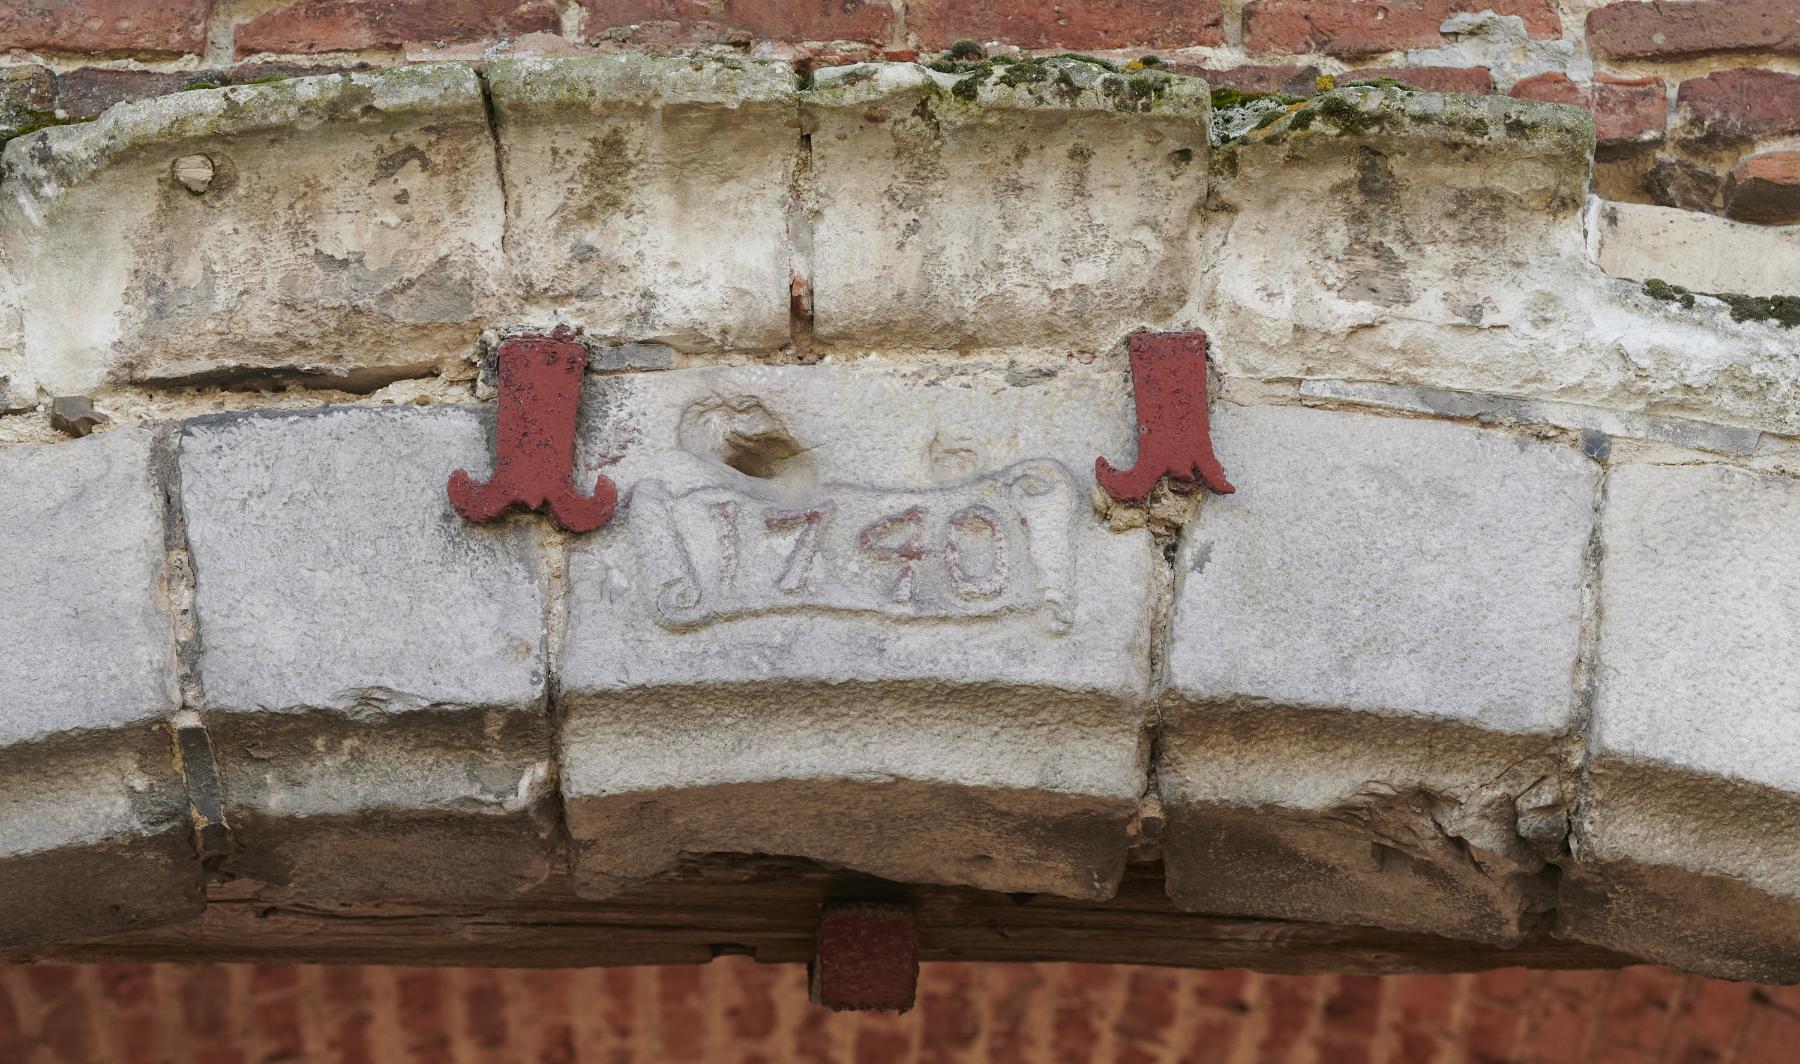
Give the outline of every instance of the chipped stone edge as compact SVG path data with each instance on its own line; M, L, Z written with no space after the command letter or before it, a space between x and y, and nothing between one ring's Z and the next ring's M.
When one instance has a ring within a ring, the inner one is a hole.
M8 142L0 159L7 193L37 226L44 224L42 208L64 190L89 180L116 160L143 148L334 122L358 122L420 116L442 116L462 110L473 120L484 120L483 94L474 69L461 64L423 64L375 71L293 78L275 82L193 90L115 105L93 122L52 127Z

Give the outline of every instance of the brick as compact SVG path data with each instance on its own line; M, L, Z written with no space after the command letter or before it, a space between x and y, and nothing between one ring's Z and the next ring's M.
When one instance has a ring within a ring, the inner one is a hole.
M1184 303L1198 263L1195 218L1205 198L1209 97L1196 80L1173 75L1141 75L1162 92L1153 111L1120 111L1115 93L1129 91L1123 78L1087 62L1054 58L1055 78L1015 88L990 71L948 91L924 68L898 64L820 73L801 104L812 137L814 182L820 199L813 226L812 294L813 334L819 341L859 346L914 345L925 348L1043 345L1070 350L1103 350L1129 331L1169 320ZM1131 241L1092 241L1091 233L1129 231ZM866 189L892 187L893 195L869 196ZM895 158L915 159L896 172Z
M1424 91L1483 95L1493 92L1493 76L1487 67L1422 67L1372 68L1359 69L1341 77L1339 81L1362 79L1391 79Z
M1086 519L1095 455L1129 455L1134 433L1128 389L1117 376L1069 372L1016 388L996 369L939 387L905 369L835 366L676 370L605 378L606 391L589 394L586 448L619 456L607 472L630 491L617 519L575 546L568 568L569 627L561 659L563 786L579 891L600 895L671 866L683 852L752 852L804 856L896 879L1092 897L1110 895L1123 869L1126 823L1136 811L1144 770L1137 731L1143 714L1153 551L1145 530L1117 533ZM824 818L793 817L796 804L821 802L837 812Z
M1004 42L1026 48L1108 49L1136 46L1167 48L1218 45L1225 43L1222 6L1219 0L1108 0L1051 7L1028 0L911 0L907 6L908 28L918 34L922 47L940 50L960 39Z
M1595 75L1591 90L1591 108L1595 114L1598 140L1602 144L1643 143L1662 140L1667 123L1667 87L1659 77L1623 77L1600 72Z
M1647 959L1671 961L1693 970L1737 978L1785 977L1794 972L1800 933L1800 864L1761 845L1800 824L1800 745L1782 723L1800 685L1800 543L1791 532L1800 517L1800 482L1717 466L1625 466L1609 474L1602 531L1604 553L1598 657L1602 667L1589 743L1589 793L1572 842L1578 859L1566 872L1562 914L1573 934ZM1677 916L1705 903L1705 925ZM1704 707L1729 703L1730 714L1711 714Z
M1587 107L1589 103L1589 94L1583 87L1561 72L1549 71L1525 78L1515 83L1509 94L1515 97L1549 103Z
M1681 82L1676 100L1685 120L1683 134L1702 138L1739 139L1800 133L1800 75L1740 67Z
M1560 72L1547 72L1521 80L1513 86L1511 96L1587 108L1595 114L1598 140L1602 145L1661 140L1667 121L1666 86L1659 77L1625 78L1598 73L1592 85L1579 85Z
M1557 0L1449 0L1448 14L1491 12L1504 16L1518 16L1524 24L1528 35L1533 38L1559 38L1562 34L1562 23Z
M19 0L0 8L0 50L13 49L61 53L197 53L204 48L206 25L214 0L175 0L153 4L124 0Z
M0 209L0 240L35 283L21 301L25 359L36 379L12 382L59 395L87 395L106 384L299 379L364 389L438 368L467 367L466 354L493 310L503 211L482 93L471 69L449 64L185 92L116 106L94 122L43 130L6 155L6 180L19 190ZM245 256L247 244L269 249L267 255Z
M1244 46L1251 55L1290 52L1314 52L1345 56L1369 55L1409 48L1431 48L1444 42L1439 26L1454 14L1492 11L1500 15L1520 17L1530 38L1560 37L1561 21L1555 0L1403 0L1397 3L1358 0L1252 0L1245 8Z
M1626 59L1668 59L1739 51L1781 54L1800 54L1800 4L1794 0L1656 0L1652 2L1618 2L1589 10L1585 26L1588 44L1600 55Z
M172 72L86 67L62 74L58 79L59 105L69 118L87 118L96 117L117 103L178 92L196 82L215 81L215 72Z
M1181 908L1399 928L1496 941L1516 940L1548 899L1542 864L1518 842L1524 813L1561 803L1552 743L1571 722L1584 553L1590 531L1597 471L1579 451L1458 425L1317 410L1219 405L1213 439L1238 493L1209 499L1182 535L1168 665L1167 733L1157 774L1169 822L1163 836L1169 893Z
M1725 210L1730 217L1743 221L1769 225L1786 225L1800 222L1800 149L1766 152L1745 158L1729 174L1725 189ZM1773 293L1781 288L1768 288Z
M1450 13L1447 0L1346 0L1337 3L1324 0L1251 0L1244 8L1244 47L1250 55L1317 52L1337 56L1361 56L1402 49L1433 47L1442 42L1439 26Z
M0 684L8 692L0 716L0 803L8 812L0 826L0 945L20 945L153 925L191 915L201 907L200 870L190 843L186 790L172 763L170 733L160 721L177 711L173 622L160 605L168 594L161 487L167 459L149 429L119 428L71 442L0 449L0 541L7 545L0 577L0 644Z
M515 261L513 278L526 315L574 314L586 320L588 335L614 342L653 341L682 351L769 349L789 341L791 260L786 217L800 136L795 77L784 65L772 63L703 64L686 59L615 55L568 61L524 59L493 62L489 72L508 188L508 242L537 251Z
M239 56L268 52L303 54L400 46L414 41L451 41L515 36L535 32L557 33L561 20L554 0L302 0L267 10L235 28L234 48Z
M1602 1021L1602 1038L1610 1043L1653 1051L1662 1049L1670 1030L1672 1015L1683 977L1673 971L1647 966L1633 966L1621 970L1612 981L1611 991L1607 996Z
M585 0L585 31L590 41L613 39L619 29L647 22L677 23L675 38L697 43L736 40L817 41L865 41L877 44L891 40L896 16L891 4L882 0L706 0Z
M450 899L501 895L533 885L547 872L546 774L550 739L544 708L544 574L528 524L473 526L454 515L444 486L456 468L486 478L489 446L481 418L467 408L329 408L296 415L224 415L185 423L181 440L182 503L197 580L195 608L202 635L202 709L215 745L228 816L242 850L226 864L236 873L297 897Z
M1316 90L1316 79L1320 72L1318 67L1311 65L1281 64L1253 64L1224 68L1212 68L1183 62L1170 62L1167 68L1174 72L1204 78L1212 88L1228 88L1247 93L1280 93L1311 96Z

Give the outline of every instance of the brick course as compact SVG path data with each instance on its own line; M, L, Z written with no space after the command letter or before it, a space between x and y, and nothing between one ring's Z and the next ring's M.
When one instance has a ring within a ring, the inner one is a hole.
M271 52L301 54L399 46L413 41L463 40L557 31L561 22L554 0L313 0L274 8L237 27L235 45L238 55Z
M1595 53L1614 58L1663 59L1738 51L1800 54L1800 0L1659 0L1615 3L1589 11L1586 24L1588 40Z
M1173 47L1222 44L1224 40L1222 4L1217 0L1112 0L1046 5L1033 0L914 0L908 6L908 22L926 48L944 48L958 39L999 40L1029 48L1116 48L1132 46Z
M1800 133L1800 75L1761 69L1737 68L1681 82L1676 100L1689 126L1689 135L1711 138L1749 138Z
M650 1061L987 1062L1021 1061L1246 1062L1281 1064L1364 1061L1404 1064L1553 1064L1591 1061L1696 1064L1759 1064L1790 1060L1800 1026L1791 991L1702 979L1652 967L1605 972L1540 973L1514 969L1472 975L1290 976L1091 965L927 965L922 972L919 1006L903 1015L836 1013L807 1004L804 969L725 958L705 967L528 971L524 970L134 965L0 969L0 1059L21 1064L202 1061Z
M15 49L77 53L176 53L197 52L204 46L207 20L214 0L168 0L149 4L140 0L13 0L0 6L0 51Z

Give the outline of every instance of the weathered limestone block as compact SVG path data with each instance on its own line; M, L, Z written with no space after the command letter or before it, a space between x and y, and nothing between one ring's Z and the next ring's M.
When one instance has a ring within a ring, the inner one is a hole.
M1564 738L1573 725L1585 554L1592 523L1598 469L1575 449L1456 424L1296 408L1219 406L1212 424L1218 452L1238 492L1207 499L1179 546L1158 783L1169 819L1164 838L1170 895L1184 908L1416 930L1498 942L1514 940L1554 903L1542 856L1561 847L1567 798L1560 764Z
M35 385L51 394L87 394L106 383L232 379L248 373L322 374L350 387L367 387L466 355L489 309L502 228L502 199L479 84L467 68L442 65L200 90L118 105L94 122L48 129L10 142L4 152L0 234L21 285L28 370Z
M1800 341L1792 330L1736 320L1716 301L1688 308L1654 301L1638 285L1606 277L1586 255L1581 210L1591 171L1592 117L1580 109L1507 98L1420 93L1401 88L1350 88L1324 94L1216 154L1214 200L1229 218L1208 230L1223 235L1199 282L1198 315L1219 339L1214 360L1230 375L1349 378L1562 400L1800 432Z
M1573 863L1565 876L1560 912L1566 933L1642 957L1728 978L1789 982L1800 979L1800 771L1800 738L1792 719L1800 697L1800 481L1716 466L1626 466L1609 474L1601 525L1603 550L1597 678L1585 795L1572 824Z
M1594 201L1589 208L1588 231L1591 252L1602 270L1612 276L1638 281L1657 279L1700 292L1763 295L1800 294L1800 226L1767 226L1735 221L1697 211L1642 204Z
M187 422L181 440L182 499L195 576L203 713L216 749L227 819L241 849L225 867L302 895L333 899L493 897L540 881L548 869L550 728L545 706L545 577L537 526L524 522L474 526L454 513L446 495L447 478L459 467L485 479L489 447L482 419L470 408L405 409L329 408L299 415L223 415Z
M1091 350L1110 347L1132 329L1171 322L1187 300L1207 190L1209 93L1204 81L1156 72L1112 73L1089 62L1060 59L993 65L978 73L951 75L910 64L861 65L822 71L803 99L816 191L812 236L814 336L822 342L851 345L987 348L1044 344Z
M623 342L652 341L688 351L782 347L790 337L788 211L800 143L795 74L783 64L610 54L575 60L532 58L493 62L489 72L507 190L509 260L522 319L540 318L554 308L586 324L588 334Z
M125 428L65 444L0 448L0 646L0 840L0 945L18 945L91 935L180 919L202 908L201 871L190 837L187 800L166 721L177 709L175 637L167 596L160 452L149 429Z
M1110 533L1090 510L1094 456L1131 456L1134 438L1128 383L1115 373L932 367L906 371L865 365L687 370L603 379L589 386L587 448L628 495L613 523L575 546L568 567L568 628L560 659L562 780L578 890L597 895L671 867L685 853L738 852L798 855L900 879L1099 898L1115 890L1146 775L1142 731L1157 556L1147 532Z

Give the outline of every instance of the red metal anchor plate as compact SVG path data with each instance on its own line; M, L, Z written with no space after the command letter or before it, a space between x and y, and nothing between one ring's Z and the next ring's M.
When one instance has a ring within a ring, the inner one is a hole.
M476 482L466 471L458 470L449 479L448 494L457 513L474 522L490 522L511 509L547 510L558 527L577 533L597 529L611 520L617 501L617 488L607 476L598 475L592 495L580 495L573 482L574 445L586 351L565 326L549 336L535 334L510 337L498 350L498 422L493 476L485 483Z
M1130 470L1119 471L1102 457L1096 460L1096 479L1106 492L1119 501L1145 502L1165 476L1172 490L1189 493L1203 486L1218 495L1235 492L1215 455L1210 437L1207 385L1207 337L1202 330L1179 333L1137 333L1129 337L1128 344L1138 424L1138 459Z

